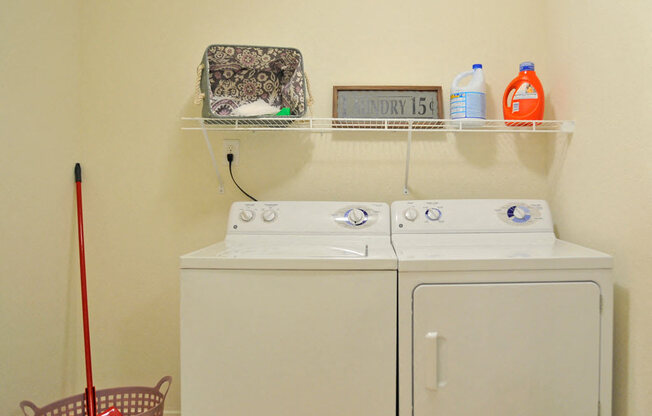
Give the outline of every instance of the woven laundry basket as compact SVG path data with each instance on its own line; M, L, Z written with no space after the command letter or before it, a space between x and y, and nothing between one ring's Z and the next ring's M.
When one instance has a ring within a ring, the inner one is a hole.
M100 390L96 390L97 409L98 413L114 405L124 416L163 416L164 402L172 380L171 376L165 376L153 387L122 387ZM21 401L20 406L26 416L86 416L85 394L81 393L52 403L40 408L30 401Z
M240 117L232 114L238 107L261 100L272 106L290 108L289 118L303 117L311 101L306 95L307 83L303 67L303 59L300 51L294 48L261 46L227 45L208 45L205 51L197 72L195 104L203 103L202 114L204 118L229 119L234 120L269 116Z

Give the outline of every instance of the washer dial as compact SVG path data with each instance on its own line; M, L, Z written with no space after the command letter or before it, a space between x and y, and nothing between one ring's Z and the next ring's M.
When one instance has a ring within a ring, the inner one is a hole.
M271 209L265 209L262 214L263 221L268 222L273 222L277 217L277 212Z
M354 208L347 211L345 215L349 224L356 226L362 225L366 223L368 219L368 213L362 209L358 208Z
M250 222L254 217L255 216L253 211L248 209L244 209L240 211L239 216L240 219L245 222Z

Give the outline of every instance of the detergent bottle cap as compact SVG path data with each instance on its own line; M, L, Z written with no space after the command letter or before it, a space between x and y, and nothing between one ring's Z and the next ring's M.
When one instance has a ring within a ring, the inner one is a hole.
M533 62L525 61L527 62L522 62L519 67L519 72L526 71L534 71L535 69L534 63Z
M482 69L482 64L473 64L472 69Z

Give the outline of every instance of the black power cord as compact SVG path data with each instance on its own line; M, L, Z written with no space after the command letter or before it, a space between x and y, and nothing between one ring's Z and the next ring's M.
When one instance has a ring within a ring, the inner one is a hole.
M232 168L232 163L234 159L234 157L233 153L228 153L227 156L227 160L229 165L229 169L230 175L233 181L236 186L241 192L252 200L257 202L257 199L256 199L241 188L236 181L233 175Z

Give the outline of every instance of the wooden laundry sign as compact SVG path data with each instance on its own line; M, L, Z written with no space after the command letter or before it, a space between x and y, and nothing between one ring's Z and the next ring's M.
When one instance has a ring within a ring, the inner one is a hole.
M430 119L443 119L442 92L441 86L333 86L333 118L377 118Z

